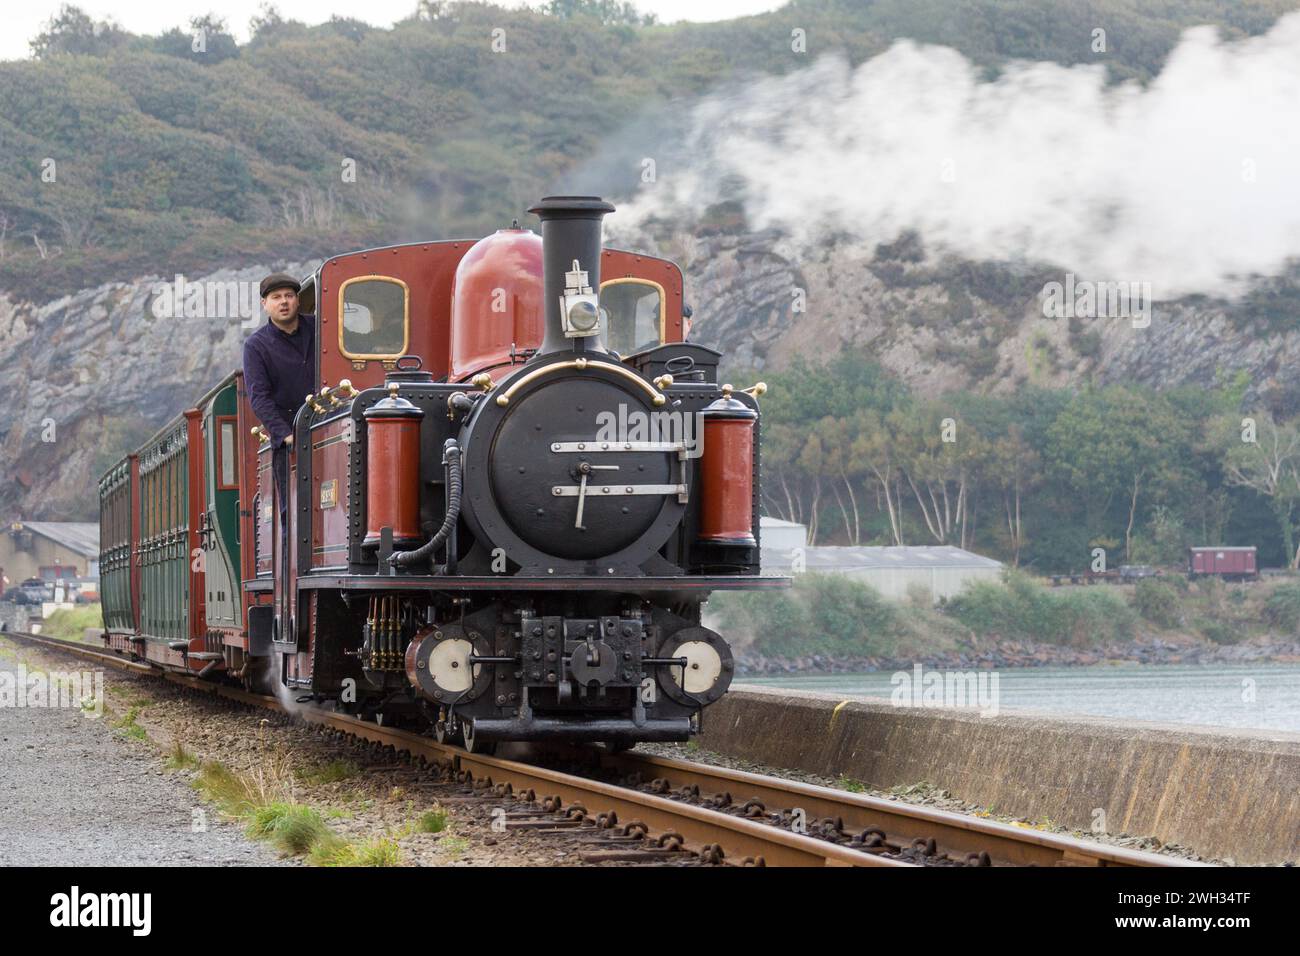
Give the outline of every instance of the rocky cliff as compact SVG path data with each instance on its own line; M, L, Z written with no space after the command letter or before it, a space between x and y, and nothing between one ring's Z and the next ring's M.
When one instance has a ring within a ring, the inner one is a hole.
M14 300L0 291L0 390L4 395L4 414L0 416L0 520L96 520L96 480L115 459L136 446L240 363L242 339L256 327L228 303L226 308L209 312L207 304L173 308L158 307L159 287L174 287L174 278L146 277L134 281L101 285L39 305ZM183 288L253 288L271 269L261 264L189 279ZM304 275L315 267L310 263L293 263L286 269Z
M869 251L831 242L812 255L786 252L782 238L771 232L755 235L716 234L690 243L664 243L664 249L686 257L687 299L695 308L694 340L727 351L731 370L781 368L799 355L818 365L828 355L847 348L864 350L918 391L933 394L959 389L1005 392L1026 384L1060 387L1076 383L1143 383L1160 389L1186 383L1209 387L1243 374L1247 381L1246 404L1287 416L1300 412L1300 287L1296 269L1283 278L1262 281L1255 292L1236 303L1199 296L1152 303L1149 317L1095 315L1057 318L1044 315L1045 286L1066 279L1060 270L1024 264L997 264L928 258L913 238Z

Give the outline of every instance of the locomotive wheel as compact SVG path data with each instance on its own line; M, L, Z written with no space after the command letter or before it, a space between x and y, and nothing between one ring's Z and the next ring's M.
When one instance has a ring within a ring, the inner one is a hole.
M462 728L463 746L467 752L490 756L496 752L497 742L488 742L478 741L474 733L472 721L462 721Z

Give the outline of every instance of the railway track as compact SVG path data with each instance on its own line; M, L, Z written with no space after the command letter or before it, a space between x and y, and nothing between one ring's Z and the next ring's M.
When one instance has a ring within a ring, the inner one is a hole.
M548 755L547 765L559 759L565 768L472 753L418 734L318 708L295 707L291 716L327 731L352 737L417 761L440 764L469 789L488 792L502 801L505 827L591 828L602 839L584 860L642 861L658 856L689 854L702 862L734 865L907 867L916 866L1010 866L1160 867L1198 864L920 806L699 763L633 752L614 754L595 748L566 747ZM5 632L0 636L77 655L122 670L159 676L195 690L282 714L291 712L275 698L163 670L76 642L20 632Z

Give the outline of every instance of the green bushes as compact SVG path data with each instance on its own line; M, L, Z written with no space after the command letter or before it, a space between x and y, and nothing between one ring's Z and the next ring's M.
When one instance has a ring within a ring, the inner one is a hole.
M1133 607L1143 618L1160 627L1169 628L1180 626L1184 619L1181 608L1182 600L1175 586L1165 582L1152 579L1142 579L1137 582L1133 598Z
M1197 627L1201 634L1214 643L1222 645L1235 644L1239 642L1243 636L1242 630L1232 622L1208 618L1203 618L1197 621Z
M811 654L884 657L920 654L956 645L958 639L974 634L1079 646L1132 638L1139 616L1118 593L1107 588L1049 591L1021 572L1008 573L1005 583L975 582L939 609L889 601L868 585L843 575L807 574L798 576L789 592L715 595L708 606L718 617L717 624L738 647L768 656L793 657Z
M1263 610L1263 617L1271 627L1287 634L1295 634L1300 628L1300 583L1287 583L1277 587L1266 601Z
M719 618L719 625L741 650L748 647L763 655L795 657L810 654L876 656L894 653L901 636L910 632L908 613L916 611L887 602L873 587L842 575L807 573L796 577L790 591L751 594L720 592L711 598L708 609Z
M1061 644L1085 645L1102 641L1126 640L1133 636L1137 615L1118 594L1108 590L1090 589L1050 592L1022 573L1008 572L1003 585L984 581L974 583L947 603L945 612L979 635L988 635Z

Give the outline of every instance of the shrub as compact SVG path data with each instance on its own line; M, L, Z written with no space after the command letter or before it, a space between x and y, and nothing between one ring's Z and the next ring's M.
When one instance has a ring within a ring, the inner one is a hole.
M1136 622L1136 614L1116 593L1099 589L1050 592L1021 572L1007 572L1004 584L985 581L976 582L946 604L945 611L976 633L1061 644L1069 643L1082 644L1130 637Z
M1137 582L1133 597L1133 607L1143 618L1160 627L1167 628L1177 627L1183 623L1183 617L1179 593L1173 585L1154 579L1142 579Z
M1264 604L1263 613L1264 618L1270 626L1288 634L1295 634L1300 628L1300 583L1288 583L1279 586L1271 593Z
M1241 639L1243 635L1239 628L1232 623L1214 619L1204 618L1197 622L1198 629L1204 637L1217 644L1224 645L1235 644Z
M907 627L902 609L886 600L873 587L845 575L806 573L796 577L789 591L751 594L715 593L709 604L710 613L717 616L717 624L740 649L751 649L761 654L788 657L815 653L833 655L876 655L890 653Z

